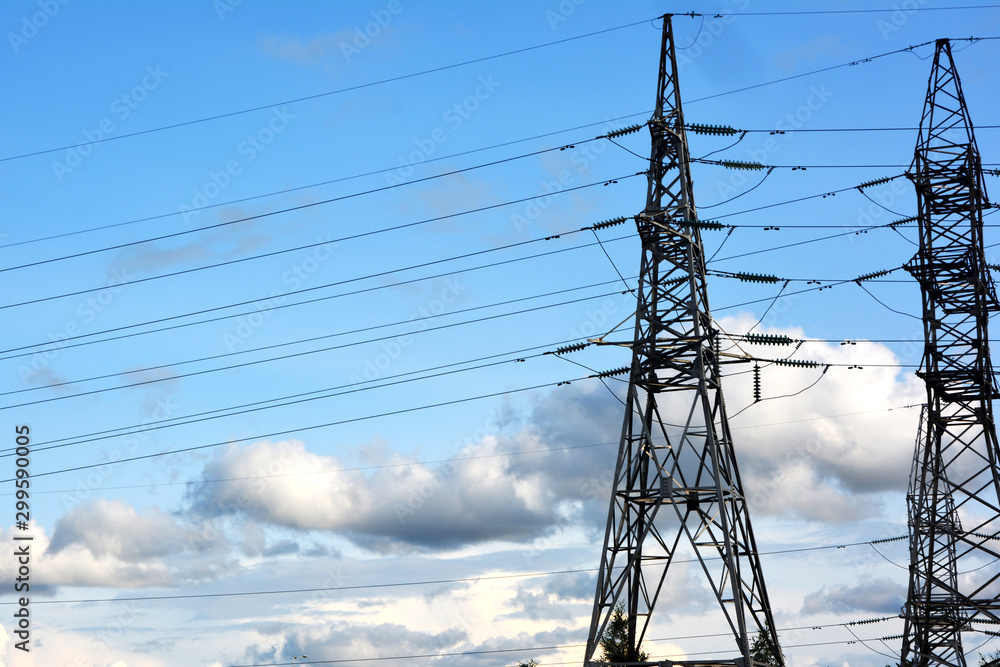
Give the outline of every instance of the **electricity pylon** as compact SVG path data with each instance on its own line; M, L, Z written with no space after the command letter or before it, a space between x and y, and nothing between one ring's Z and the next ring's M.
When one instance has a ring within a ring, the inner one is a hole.
M918 253L906 267L921 286L925 343L920 375L926 383L927 403L914 463L909 495L910 571L901 657L902 665L966 667L960 633L975 630L975 622L1000 623L1000 476L998 472L998 443L991 405L998 392L989 354L988 315L1000 309L984 251L982 214L988 205L978 149L948 40L937 41L914 161L908 175L916 188L920 242Z
M616 606L621 602L627 619L628 663L636 661L666 574L682 546L693 550L735 638L739 657L750 667L750 634L763 629L779 665L782 660L735 456L722 393L716 331L708 307L704 257L693 194L689 155L679 90L671 18L668 14L664 20L655 112L649 123L652 141L646 208L636 219L642 248L633 354L627 400L593 612L584 665L602 664L594 657Z

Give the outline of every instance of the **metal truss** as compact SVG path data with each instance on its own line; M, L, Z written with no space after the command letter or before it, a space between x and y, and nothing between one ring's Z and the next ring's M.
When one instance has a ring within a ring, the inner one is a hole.
M704 256L691 183L690 160L681 105L670 15L664 18L656 107L649 126L653 142L645 211L636 217L642 252L631 374L585 662L586 666L602 664L595 655L616 606L621 602L628 622L628 662L636 662L667 573L681 547L693 550L733 634L740 658L750 665L750 634L764 628L776 660L782 661L741 480L737 467L723 396L715 330L708 305Z
M937 41L914 161L909 174L917 193L920 248L906 268L921 286L925 345L920 373L927 388L927 403L918 442L909 492L910 574L907 602L901 613L905 621L901 665L966 667L960 633L974 630L976 622L1000 622L1000 478L997 465L998 446L991 401L999 396L989 354L988 316L1000 309L984 253L982 212L988 206L978 150L948 40Z

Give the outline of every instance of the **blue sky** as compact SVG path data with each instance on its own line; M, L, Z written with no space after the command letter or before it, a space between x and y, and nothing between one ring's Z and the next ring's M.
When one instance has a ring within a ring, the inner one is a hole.
M920 356L919 290L900 267L914 254L915 228L869 229L915 214L913 190L903 175L911 162L935 39L950 36L984 163L997 167L996 42L957 39L1000 36L997 8L938 11L948 3L768 2L275 2L244 0L127 3L50 1L0 4L6 131L0 145L0 268L4 283L0 407L9 437L0 460L10 478L14 425L29 424L32 434L32 653L16 651L9 617L0 621L0 659L5 665L208 666L383 657L393 665L427 664L426 653L449 665L576 664L582 658L619 428L624 384L586 377L630 363L627 349L593 346L563 358L544 352L621 327L609 340L628 336L639 253L633 222L594 232L584 228L644 208L647 130L611 142L594 138L647 119L653 109L662 13L704 12L674 19L686 120L749 130L734 137L688 136L695 157L761 162L776 169L751 173L698 162L693 172L699 215L734 227L705 234L711 307L719 327L733 335L754 329L804 340L794 355L829 369L763 368L761 404L753 404L751 365L730 365L725 393L775 615L790 665L885 665L899 642L849 642L901 633L898 619L855 628L847 622L895 616L905 593L906 542L865 543L906 534L904 497L923 388L913 373ZM731 655L729 638L691 638L724 630L698 571L674 570L647 650L655 657ZM11 508L0 538L12 544L14 496L9 481L0 492ZM726 275L739 272L775 275L778 284L743 283ZM770 358L790 350L744 346L729 350ZM970 659L996 645L968 634ZM215 594L249 595L132 601L119 599ZM998 264L994 229L987 225L988 260ZM892 272L859 288L852 279L886 269ZM800 9L846 13L772 15Z

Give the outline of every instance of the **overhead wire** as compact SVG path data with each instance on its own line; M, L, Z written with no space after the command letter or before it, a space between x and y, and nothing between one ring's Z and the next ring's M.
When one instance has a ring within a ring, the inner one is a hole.
M386 583L363 584L327 587L189 594L156 596L129 596L102 598L58 599L51 600L39 599L38 604L86 604L116 602L160 601L238 597L260 595L291 594L364 590L486 581L536 578L541 577L598 572L598 568L576 568L570 569L509 574ZM873 541L822 545L805 548L795 548L755 552L759 556L786 555L805 551L840 550L849 547L871 545ZM779 629L779 631L787 631L807 629L819 627L836 627L853 624L849 622L827 624L819 626L814 625ZM729 633L710 634L654 640L649 641L669 641L679 639L704 638L729 635ZM673 561L684 564L701 562L696 558ZM0 606L17 604L17 601L5 602L0 601ZM888 538L888 541L899 541L907 536ZM897 617L885 617L874 621L892 620ZM706 560L717 560L721 557L710 557ZM865 623L874 622L868 619ZM879 542L886 541L883 537Z
M8 267L0 268L0 273L18 270L122 249L197 233L236 224L301 210L393 189L397 185L386 185L380 187L280 209L264 213L241 217L231 220L157 236L84 251ZM502 159L494 162L428 176L408 181L406 186L448 176L527 157L533 154L526 154ZM258 256L263 257L313 247L319 244L308 245ZM377 232L403 229L414 224L389 227ZM533 153L539 154L559 149L548 148ZM228 262L206 267L223 266L232 262ZM363 236L372 235L364 232Z
M14 247L100 231L165 218L197 213L216 208L220 208L255 200L357 179L398 170L399 164L391 167L378 169L301 186L195 207L181 211L173 211L100 226L82 229L19 241L5 241L5 247ZM495 149L578 130L652 114L653 110L648 110L532 136L450 154L427 158L418 163L422 165ZM862 132L919 131L919 127L882 127L878 128L800 128L779 130L753 129L738 130L742 133L757 133L782 134L790 132L802 133L817 132ZM977 125L976 130L1000 129L1000 125ZM737 142L729 146L707 154L703 158L736 145Z
M813 417L760 424L753 424L742 426L732 426L732 430L743 429L750 429L829 419L867 415L921 407L917 404L901 406L818 417ZM125 459L120 459L68 469L50 471L39 475L33 473L33 477L44 476L111 465L196 450L221 446L231 441L226 441L177 450L168 451ZM276 436L307 431L354 421L363 421L386 415L376 415L372 417L363 417L345 422L337 422L306 427L266 434L259 434L232 441L234 443L258 440ZM569 384L573 381L558 381L539 386L544 387L556 387ZM483 396L446 402L443 406L466 401L478 400ZM386 413L393 415L427 408L414 408L412 409ZM531 390L536 387L511 390L506 393L515 393ZM14 481L14 477L10 479L0 480L0 484ZM420 465L419 462L406 465ZM593 375L583 379L593 379ZM496 395L506 395L503 391ZM803 548L802 551L807 551L811 548ZM436 405L428 407L441 407Z
M392 230L398 229L402 227L411 226L439 220L443 218L452 217L478 212L489 209L530 200L537 197L531 197L512 202L508 202L472 210L415 222L404 225L361 233L306 246L251 257L234 260L220 264L191 269L134 280L124 284L129 284L137 282L143 282L164 277L168 277L200 270L207 268L214 268L225 265L285 252L289 252L293 250L300 250L307 247L313 247L317 245L333 243ZM759 253L772 251L820 241L846 235L849 233L842 233L814 239L810 239L798 242L740 254L716 260L713 259L709 261L725 261L736 258ZM746 210L723 215L718 217L729 217L785 204L794 203L808 199L823 197L858 188L854 186L827 193L808 196ZM26 305L33 303L82 294L105 289L104 287L96 287L91 289L53 296L12 304L0 306L0 309L9 308ZM586 187L591 187L600 184L606 184L606 180L571 188L567 190L580 189ZM889 225L873 226L861 229L877 229L894 224L889 222ZM643 174L633 174L629 176L620 177L621 180ZM260 300L270 300L270 297ZM574 232L565 232L568 234Z
M76 148L115 141L222 119L345 93L452 69L518 54L645 24L649 19L643 20L531 46L451 64L346 87L330 91L295 98L239 110L113 136L107 136L99 140L66 145L12 156L0 157L0 162L4 162Z
M0 350L0 360L30 355L33 348L50 348L65 349L165 331L259 313L260 309L229 314L218 317L110 337L92 341L73 343L78 340L117 332L254 304L265 304L268 312L391 288L505 265L563 253L594 246L599 243L585 243L575 246L454 270L449 272L416 278L290 303L274 303L279 299L393 274L546 241L561 236L568 236L584 231L589 228L565 231L559 235L533 239L397 268L286 292L183 313L93 332L66 336L55 342L49 341ZM627 239L631 235L623 235L605 241L611 243Z
M481 655L551 651L585 647L587 644L565 644L561 645L498 649L481 649L466 651L461 651L372 657L305 660L299 660L292 662L252 663L227 665L224 667L293 667L298 664L307 665L325 665L358 662L372 662ZM878 637L861 640L846 640L785 645L781 648L809 648L819 646L848 645L857 643L878 641ZM729 654L729 650L717 650L686 653L685 657ZM664 639L647 639L646 642L674 641L673 637ZM539 665L575 664L577 663L547 663L539 663Z
M887 8L869 9L812 10L757 11L753 12L727 12L713 13L712 16L754 17L763 16L827 15L846 14L895 13L901 10L897 7L885 7ZM1000 8L998 4L982 5L949 6L939 7L925 7L915 6L906 8L906 12L947 11L988 9ZM684 13L680 16L702 16L702 14Z
M0 273L18 270L108 252L211 230L231 225L273 216L387 191L403 186L413 185L510 162L551 152L562 151L571 146L593 142L608 138L606 134L586 139L571 144L546 148L493 161L409 180L404 183L387 185L351 193L254 215L240 217L235 219L128 242L77 252L62 256L33 261L18 265L0 268ZM596 185L605 185L609 182L615 182L619 179L610 179L582 186L563 188L560 192L572 191ZM384 231L392 231L422 224L427 221L387 227ZM175 212L141 219L140 221L150 220L180 214ZM342 240L369 236L383 231L378 230L346 238ZM450 217L498 207L494 206L454 214ZM535 195L529 198L508 202L506 204L520 203L541 196ZM262 197L293 191L303 188L293 188L285 191L257 196ZM638 175L645 175L645 171L641 173L618 177L623 180ZM302 246L277 253L303 249L313 246ZM205 209L223 205L218 204L202 207ZM448 218L447 216L429 221ZM250 197L239 201L247 201ZM302 186L306 188L315 186ZM227 204L238 203L234 201Z
M221 119L357 90L477 63L593 36L648 23L648 19L627 24L503 53L389 78L316 94L249 108L124 134L105 137L97 141L83 142L11 156L0 157L0 162L8 161L123 139ZM818 69L686 101L688 105L720 97L750 90L845 67L858 65L899 53L909 52L934 42L929 41L923 43L836 65ZM994 37L975 38L968 37L955 40L975 42L998 38Z
M249 408L279 401L288 400L292 404L312 399L291 400L348 387L354 385L343 385L270 399L171 418L164 419L153 423L146 423L38 442L33 451L43 451L69 445L76 445L126 435L139 435L177 425L184 425L204 421L201 417L228 410L241 410L241 412L230 412L222 417L243 414L243 408ZM557 345L573 343L582 339L573 339L567 341L528 348L518 351L488 355L483 357L385 377L378 380L392 380L421 373L428 373L459 365L478 362L502 356L511 356L543 348L551 348ZM854 416L920 407L916 405L908 405L871 411L856 412L780 422L761 424L737 428L756 428L766 426ZM17 448L0 449L0 458L10 457ZM257 409L264 409L283 406L266 406ZM358 384L370 384L374 381Z
M245 442L270 438L376 419L443 407L541 389L565 385L592 378L586 376L567 380L536 384L530 386L450 400L408 408L402 408L384 412L352 417L301 427L280 430L248 437L229 439L212 443L192 446L118 459L112 462L116 465L181 453L186 453ZM103 462L41 472L32 472L32 479L71 472L75 472L106 466L109 462ZM0 483L13 482L16 478L0 479Z
M115 283L115 287L123 287L202 271L302 250L366 237L457 217L527 202L539 198L538 194L528 197L477 208L415 221L354 234L271 252L234 259L218 263L129 280L125 280ZM107 289L107 284L96 287L31 299L14 303L0 305L0 310L24 306L96 292ZM610 181L604 180L566 188L559 192L571 192L600 185L606 185ZM630 174L613 179L615 182L645 174Z
M93 391L55 397L34 402L18 404L19 405L6 406L0 409L6 409L14 407L22 407L26 405L31 405L40 402L46 402L66 399L97 393L144 384L148 384L176 379L179 377L185 377L223 370L228 370L245 366L279 360L332 350L353 345L362 344L360 343L352 343L344 345L287 355L250 362L243 364L237 364L215 369L210 369L179 375L172 375L168 377L154 379L126 385L119 387L112 387ZM262 348L256 348L196 359L153 367L142 369L145 371L151 371L166 368L173 366L199 362L241 354L251 353L265 349L281 347L292 344L297 344L323 338L327 338L335 336L344 335L344 332L336 334L332 334L304 340L278 344ZM70 381L59 383L59 386L63 385L108 378L123 375L120 373L115 373L102 376L98 376L79 380ZM14 394L37 390L44 387L33 387L26 389L18 390L4 393L0 395ZM492 319L495 317L501 317L507 315L499 315L486 318L481 318L478 320L473 320L473 322L481 321L484 319ZM518 311L512 314L518 314L522 312L530 312L538 309L528 309L525 311ZM446 327L435 327L429 330L436 330L442 328L446 328L455 325L446 325ZM851 281L838 281L837 284L843 284ZM383 340L392 336L386 337L373 339L375 340ZM631 290L626 281L626 287ZM478 307L468 310L475 310L480 308ZM860 281L855 280L860 285ZM572 301L568 303L573 303L577 301ZM372 341L362 341L366 343ZM551 307L546 305L544 308ZM382 328L380 327L370 327L373 328ZM831 285L825 286L830 287Z
M423 466L451 464L473 461L521 456L604 447L610 447L620 444L616 441L581 445L575 445L534 450L524 450L492 454L464 456L445 459L435 459L375 465L313 470L305 471L222 478L200 478L198 484L211 484L281 478L356 472ZM101 486L102 490L109 491L114 490L141 489L177 486L190 486L190 481L170 482L135 485ZM33 492L37 494L74 493L76 489L44 489ZM16 494L12 493L0 495L1 496Z
M888 310L894 313L918 320L922 322L922 318L902 311L897 310L889 306L877 297L860 282L857 282L857 285L874 300Z
M217 409L182 417L162 419L152 424L139 424L71 437L36 443L32 450L37 452L55 448L44 445L70 440L73 445L102 440L123 435L143 434L151 431L237 415L307 402L374 388L381 388L468 370L476 370L501 363L522 362L529 358L540 357L544 354L521 357L524 353L577 342L580 338L568 340L470 359L460 362L453 362L429 368L382 377L375 380L357 382L306 392ZM430 373L448 368L486 361L497 357L516 357L504 361L426 376L390 382L386 381L424 373ZM0 449L0 458L10 456L17 448ZM370 387L358 387L367 384L372 385L376 382L383 383ZM350 389L339 393L325 394L343 389ZM605 298L604 294L593 298ZM210 418L204 415L217 415ZM196 419L191 417L205 417Z
M368 231L293 248L236 259L220 263L122 282L115 286L122 286L186 274L252 260L368 236L415 226L454 217L470 214L536 199L537 195L533 196L469 210L381 229ZM816 198L823 198L858 188L854 186L819 194L806 196L718 216L716 218L725 218ZM70 297L103 290L107 286L99 286L93 288L39 298L0 306L0 310L23 306L56 299ZM751 252L719 259L713 261L726 261L733 258L806 244L845 235L839 234ZM626 179L646 174L641 172L608 180L604 180L564 189L563 192L586 188ZM867 227L861 229L876 229L884 226ZM241 220L254 218L259 216L252 216ZM30 265L23 265L15 268L22 268Z
M628 409L628 405L618 395L605 381L598 371L586 365L576 361L564 355L555 355L556 357L592 372L605 388L622 406Z
M635 293L635 288L630 286L604 246L596 230L591 226L590 228L599 246L623 284L630 293Z
M323 181L245 197L178 211L173 211L115 223L20 241L4 243L5 247L12 247L36 243L105 230L165 218L197 213L216 208L226 207L255 200L348 181L399 170L401 166L397 164L393 166ZM601 125L607 125L619 121L649 115L653 111L645 111L540 134L450 154L437 156L430 156L415 164L423 165L487 151ZM594 139L588 139L576 143L586 143ZM550 150L564 150L564 146Z
M611 259L609 255L608 257L609 261ZM602 244L601 248L602 246L602 251L604 249ZM598 242L600 242L600 239L598 239ZM617 267L615 267L615 268L617 272ZM614 264L614 262L612 261L613 266ZM778 297L775 297L775 301L777 298ZM605 254L608 254L606 252L605 250ZM619 277L621 275L619 272ZM116 137L114 138L118 138L120 137ZM596 237L596 233L595 231L595 235ZM624 277L622 280L624 281ZM877 10L872 10L875 11ZM731 234L731 229L730 232ZM627 287L627 282L626 285ZM773 306L773 301L772 304ZM572 362L575 363L577 362ZM769 171L768 173L770 173ZM350 661L349 659L348 661ZM766 179L766 176L765 177ZM758 183L758 185L759 185L759 184ZM755 185L755 187L756 187L756 186ZM894 228L893 227L893 229L894 229ZM727 236L727 238L728 238L728 237ZM787 283L786 282L786 284L787 284ZM864 289L864 288L863 287L863 289ZM866 289L866 291L867 291L867 290ZM779 295L780 297L780 294ZM873 296L873 298L874 298L874 297ZM883 303L883 305L884 305L884 304ZM592 370L592 369L591 368L591 370ZM824 372L825 372L825 371L824 370ZM602 379L602 381L603 381L603 380ZM853 632L852 633L853 635Z
M706 210L727 204L748 194L759 188L775 169L774 167L767 167L765 173L761 178L760 181L750 188L726 200L705 206L699 206L699 210Z
M323 181L206 205L178 211L173 211L114 223L19 241L5 241L5 247L13 247L53 240L166 218L197 213L216 208L221 208L260 199L338 183L399 170L398 165ZM450 154L427 158L417 163L422 165L495 149L596 126L648 115L653 111L649 110L540 134ZM758 133L783 134L789 132L875 132L898 131L920 131L915 127L883 127L881 128L802 128L779 130L752 129L738 130L742 133ZM977 125L976 130L1000 129L1000 125ZM706 154L703 158L736 145L739 141L729 146ZM575 143L584 143L591 140L585 140Z
M0 411L40 404L61 401L164 382L172 382L180 379L291 359L397 338L399 333L349 342L313 350L308 350L213 368L183 373L172 373L160 377L70 394L66 394L15 404L0 406ZM147 367L86 378L3 392L0 396L14 395L57 387L167 369L182 365L227 357L301 343L296 341L249 350L242 350L186 361ZM504 318L616 295L620 292L609 293L530 308L425 328L405 335L416 335ZM320 336L310 340L325 339L343 335L339 333Z
M919 44L859 59L849 62L822 68L744 87L701 97L685 101L685 106L724 96L735 94L808 76L847 67L863 64L893 55L910 52L918 48L936 43L934 39ZM998 39L992 36L985 38L957 38L961 40L981 40Z

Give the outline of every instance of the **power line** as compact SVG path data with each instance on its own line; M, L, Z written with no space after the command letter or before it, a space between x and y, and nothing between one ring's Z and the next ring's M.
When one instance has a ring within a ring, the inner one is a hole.
M37 604L69 604L177 600L223 598L262 595L291 594L346 591L447 584L510 579L520 579L595 572L599 568L580 568L563 570L497 575L387 583L364 584L326 587L245 591L222 593L211 593L153 596L136 596L105 598L66 599L58 600L38 600ZM862 542L835 544L757 552L761 555L783 555L830 549L839 550L850 547L861 546L872 546L876 543L905 540L907 536L899 536ZM839 623L823 626L806 626L794 628L784 628L785 631L819 627L832 627L850 624ZM721 636L727 635L700 635L696 637L680 637L672 639L684 639ZM697 558L674 561L680 563L697 563ZM19 604L15 601L0 602L0 606ZM670 638L650 641L671 641ZM895 616L876 620L889 620Z
M602 447L617 445L617 441L593 444L568 446L537 450L525 450L500 454L478 455L443 459L365 466L358 466L347 468L314 470L305 472L284 473L237 477L200 479L197 483L208 484L299 476L354 472L361 472L394 468L401 468L500 458ZM189 486L191 481L133 485L101 486L104 491L177 486ZM34 490L34 494L75 493L76 489ZM9 494L0 494L0 496L14 496L13 492Z
M345 658L326 660L299 660L295 662L255 663L230 665L226 667L293 667L298 664L309 665L315 665L336 664L358 662L374 662L395 660L450 657L477 655L534 652L584 647L587 644L563 644L565 645L542 646L519 648L474 650L468 651L402 655L377 657ZM785 645L782 648L805 648L819 646L840 645L879 641L879 637L878 638L860 639ZM685 654L689 657L699 655L717 655L725 652L720 650ZM646 640L651 642L664 641L672 641L672 638Z
M314 350L298 352L225 366L146 380L67 395L61 395L13 405L1 406L0 410L5 410L39 404L65 400L102 393L202 375L305 356L396 338L401 334L391 334L383 336L331 346ZM126 372L122 372L0 393L0 396L14 395L61 386L169 368L174 366L231 356L269 348L260 348L253 350L236 351L188 361L143 368ZM608 298L621 292L611 292L605 294L569 300L555 304L540 306L427 328L406 335L415 335L499 319L511 316L579 303L599 298ZM344 334L328 334L315 339L323 339ZM300 342L269 346L273 348Z
M731 213L712 216L716 218L726 218L767 209L817 198L824 198L849 191L856 190L858 186L856 185L792 199L760 206ZM906 174L896 174L889 178L898 178Z
M854 66L893 55L908 52L920 47L935 43L933 40L920 44L848 62L822 68L773 80L698 98L684 102L687 105L737 93L743 92L816 74L846 67Z
M446 215L367 232L363 232L331 240L229 261L216 264L177 271L119 283L115 286L123 286L155 280L272 256L279 254L345 241L424 224L537 199L538 195ZM856 185L827 192L811 195L726 214L715 216L717 218L726 218L817 198L823 198L840 193L857 189ZM0 310L23 306L103 290L107 286L102 286L10 304L0 305ZM559 192L568 192L611 183L646 174L640 172L608 180L604 180L564 189ZM841 234L742 254L714 260L718 262L753 254L800 245L845 235ZM277 211L244 218L235 222L277 214L283 211ZM869 227L865 229L877 229L888 225Z
M183 211L174 211L115 223L16 242L6 242L4 247L12 247L30 244L115 228L160 219L204 211L215 208L230 206L255 200L348 181L374 175L396 171L401 167L397 164L395 166L337 178L307 185L299 186L193 208ZM581 125L570 128L543 133L538 135L436 157L429 157L418 163L422 165L495 149L600 125L607 125L614 122L650 114L651 110ZM587 139L576 143L583 144L595 139ZM566 147L557 147L549 150L562 150ZM477 165L473 169L490 165Z
M52 475L110 465L114 465L159 457L179 453L183 453L232 444L298 433L352 423L447 406L544 388L556 387L596 377L592 375L569 380L547 383L511 390L453 400L427 405L352 418L261 434L235 439L132 457L109 462L90 464L40 473L32 473L33 478ZM772 424L752 425L732 428L757 428L761 426L777 425L822 419L863 414L871 414L899 409L918 407L910 405L879 410L858 412L825 417L794 420ZM0 480L1 484L14 481L14 478Z
M147 367L135 370L107 374L5 392L0 392L0 396L13 395L129 375L139 372L148 372L279 348L409 323L410 320L379 325L254 348ZM190 377L304 356L395 338L399 333L317 349L299 352L226 366L142 381L123 385L0 407L3 410L62 400ZM610 292L582 298L428 328L408 335L434 331L557 307L623 294L625 292ZM602 283L578 288L573 288L549 293L467 308L449 313L427 316L423 320L495 307L582 289L589 289ZM865 364L872 367L890 367L894 368L917 367L920 364L877 364ZM839 363L826 363L825 367L855 367L855 364ZM858 281L854 280L836 281L827 287ZM786 296L812 291L808 289L790 293ZM782 295L762 300L775 300ZM727 306L720 309L732 308L738 306Z
M97 141L90 141L0 158L0 162L8 161L124 139L241 115L354 91L452 69L535 50L611 32L648 23L650 19L644 20L532 46L411 73L325 92L196 119L124 134L103 138Z
M727 16L740 17L814 15L853 14L882 13L891 13L901 11L897 8L891 7L882 9L827 10L776 11L766 12L721 12L710 15L714 17L723 17ZM905 12L938 11L974 10L1000 8L1000 4L986 5L951 6L947 7L908 7ZM709 14L691 13L674 14L678 16L709 16Z
M287 292L184 313L94 332L69 336L55 342L49 341L0 350L0 360L15 358L37 353L31 348L65 349L165 331L259 313L259 309L191 322L77 343L67 342L210 313L237 307L263 303L268 304L267 312L350 296L486 269L590 247L598 243L584 243L579 245L471 267L372 287L285 304L272 302L291 296L321 290L435 265L550 240L557 237L549 236L417 264ZM605 242L611 243L627 239L629 235L612 238ZM556 236L569 236L589 228L565 232ZM20 354L8 354L16 351Z
M606 446L617 444L617 442L610 442L554 448L489 455L482 455L449 459L433 460L338 469L334 470L324 470L295 473L287 473L218 479L207 479L199 480L200 483L216 483L257 479L266 479L289 476L294 476L376 470L385 468L412 467L420 465L440 464L468 460L476 460L488 458L503 458L520 455ZM761 423L744 426L734 426L733 429L751 429L814 421L880 413L919 407L918 405L897 406L898 407L814 417L776 422ZM34 447L33 451L41 451L66 446L71 446L104 439L103 437L92 438L88 440L76 440L76 438L88 438L92 435L101 435L105 432L95 433L69 437L40 443L42 445L53 443L64 443L50 447ZM103 487L107 490L119 490L137 488L146 488L166 486L188 485L190 482L175 482L173 483L159 483L110 487ZM163 428L168 428L179 424L163 424L158 421L155 425L134 433L142 433ZM35 494L72 492L74 490L46 490L44 491L35 491ZM14 449L0 450L0 458L10 457ZM211 411L207 413L198 413L175 419L183 419L211 413L217 411ZM412 372L390 377L399 377L416 373ZM552 346L539 346L531 349L538 349ZM192 423L204 420L192 420L184 424ZM424 369L429 372L437 369ZM123 435L132 433L123 433L117 435ZM450 364L445 367L457 364Z
M387 185L379 187L259 214L243 217L228 221L119 244L26 263L0 269L0 273L38 266L92 255L178 237L240 223L292 212L389 190L398 187L397 185ZM554 147L505 158L482 164L432 175L409 181L404 185L411 185L517 160L563 149L562 147ZM427 221L420 221L368 232L338 240L345 240L367 236L386 231L407 228L428 222L496 207L481 208ZM256 256L262 257L314 247L317 243L283 251ZM529 198L508 202L510 204L537 198L539 194ZM559 190L566 191L580 189L588 185ZM589 185L604 184L605 180ZM586 143L597 139L590 139L579 143ZM228 263L222 263L214 266L222 266Z
M521 388L440 402L431 404L356 417L278 431L242 438L228 440L121 459L111 462L116 465L180 453L186 453L225 445L286 435L375 419L442 407L540 389L554 387L590 379L588 375L570 380L545 383ZM32 478L42 477L88 469L108 465L109 462L78 466L39 473L32 473ZM2 483L14 481L14 477L0 481Z
M763 133L779 135L789 133L812 133L861 132L891 132L900 131L917 132L921 129L918 127L886 127L864 128L804 128L760 129L737 129L738 132L755 133ZM975 131L986 130L1000 129L1000 125L975 125Z
M582 339L571 339L553 343L510 351L414 371L407 372L366 381L341 385L233 406L158 421L154 424L140 424L37 443L32 450L36 452L64 446L81 444L126 435L140 433L259 411L333 397L365 390L382 388L469 370L475 370L503 363L522 362L529 358L544 356L549 352L525 357L519 356L540 349L553 349L557 346L576 342ZM516 356L513 359L403 380L397 379L424 373L431 373L452 367L481 362L505 356ZM347 391L322 395L316 395L356 387L360 384L372 385L379 380L384 383L368 387L360 387ZM15 448L0 450L0 458L11 456ZM73 442L47 447L41 445L64 442L69 440ZM605 294L592 298L605 298ZM388 380L399 380L394 382L384 382Z
M400 166L396 166L378 169L301 186L294 187L193 208L182 211L173 211L115 223L20 241L5 242L5 247L13 247L53 240L187 214L198 213L215 208L226 207L255 200L348 181L398 170ZM653 112L648 110L531 136L451 154L427 158L418 163L422 165L495 149L578 130L648 115ZM866 132L919 131L918 127L879 127L877 128L791 128L779 130L769 129L745 129L737 131L747 133L764 133L773 134L823 132ZM1000 125L976 125L976 131L1000 129ZM582 140L572 144L585 143L592 140ZM873 165L861 165L867 167Z
M369 584L326 587L221 593L158 596L140 596L109 598L98 598L63 600L32 600L33 603L44 604L69 604L92 603L149 601L181 600L215 598L241 597L245 596L345 591L446 584L511 579L517 579L570 574L594 572L597 568L585 568L543 572L496 575L391 583ZM0 606L17 604L16 600L11 602L0 602Z
M539 195L532 196L431 218L366 232L362 232L338 238L271 252L230 260L224 262L115 283L115 287L122 287L201 271L274 256L287 253L375 235L392 231L396 231L442 220L504 207L537 199ZM0 310L28 305L95 292L107 289L105 285L96 287L9 304L0 306ZM574 191L627 179L642 174L632 174L611 180L604 180L560 190L561 193ZM242 219L244 220L272 215L272 212Z
M741 253L713 260L713 262L720 262L786 249L799 246L858 234L860 232L865 232L878 229L884 229L891 228L891 223L884 225L879 225L862 228L857 231L851 231L819 237L804 240Z
M298 473L288 473L219 479L199 480L203 483L212 483L291 476L375 470L380 469L444 463L467 460L476 460L484 458L503 458L517 455L614 445L618 442L610 442L554 448L501 454L476 456L448 459L348 468L335 470L323 470ZM162 421L151 425L141 425L121 428L41 442L39 445L48 445L52 443L63 443L52 447L39 446L33 447L33 451L42 451L64 446L70 446L105 439L105 437L96 437L112 431L126 431L109 437L142 433L178 425L165 423L213 413L220 410L215 410ZM790 424L888 412L919 407L915 404L882 409L829 415L777 422L760 423L744 426L734 426L733 429L750 429ZM110 487L103 487L107 490L116 490L168 486L187 485L189 482L175 482L173 483L159 483ZM382 379L393 379L421 372L429 372L478 360L450 364L439 367L390 376ZM15 448L0 450L0 458L10 457ZM74 490L46 490L34 492L37 494L71 492ZM296 398L301 395L294 395L257 402L259 403ZM553 347L552 345L531 347L524 351ZM237 409L257 405L252 403L225 409ZM517 354L517 352L486 356L485 359L512 354ZM128 431L126 429L141 428L141 431ZM319 392L306 392L302 396ZM203 420L191 420L185 424ZM91 438L81 441L77 438ZM570 343L575 341L563 341L563 343Z
M276 299L399 272L521 246L567 236L591 229L586 227L581 229L565 231L558 234L436 260L350 279L235 303L93 332L64 337L59 340L31 344L0 350L0 360L26 356L37 353L31 348L65 349L190 326L246 315L257 314L258 310L241 312L209 319L98 340L76 343L72 341L164 322L256 303L269 302ZM775 246L711 261L723 261L840 237L857 233L853 231L784 245ZM898 221L878 226L838 225L804 225L784 226L788 229L821 229L832 228L865 231L900 226ZM507 262L499 262L469 269L376 287L370 289L382 289L469 271L492 267ZM361 290L340 295L336 295L287 304L277 304L268 307L268 311L308 304L323 300L361 293L370 290ZM758 228L773 229L772 225L730 225L730 230L741 228ZM509 261L519 261L549 254L543 253ZM607 241L614 242L629 237L624 235ZM573 248L589 247L596 244L584 244ZM741 212L728 215L737 215Z

